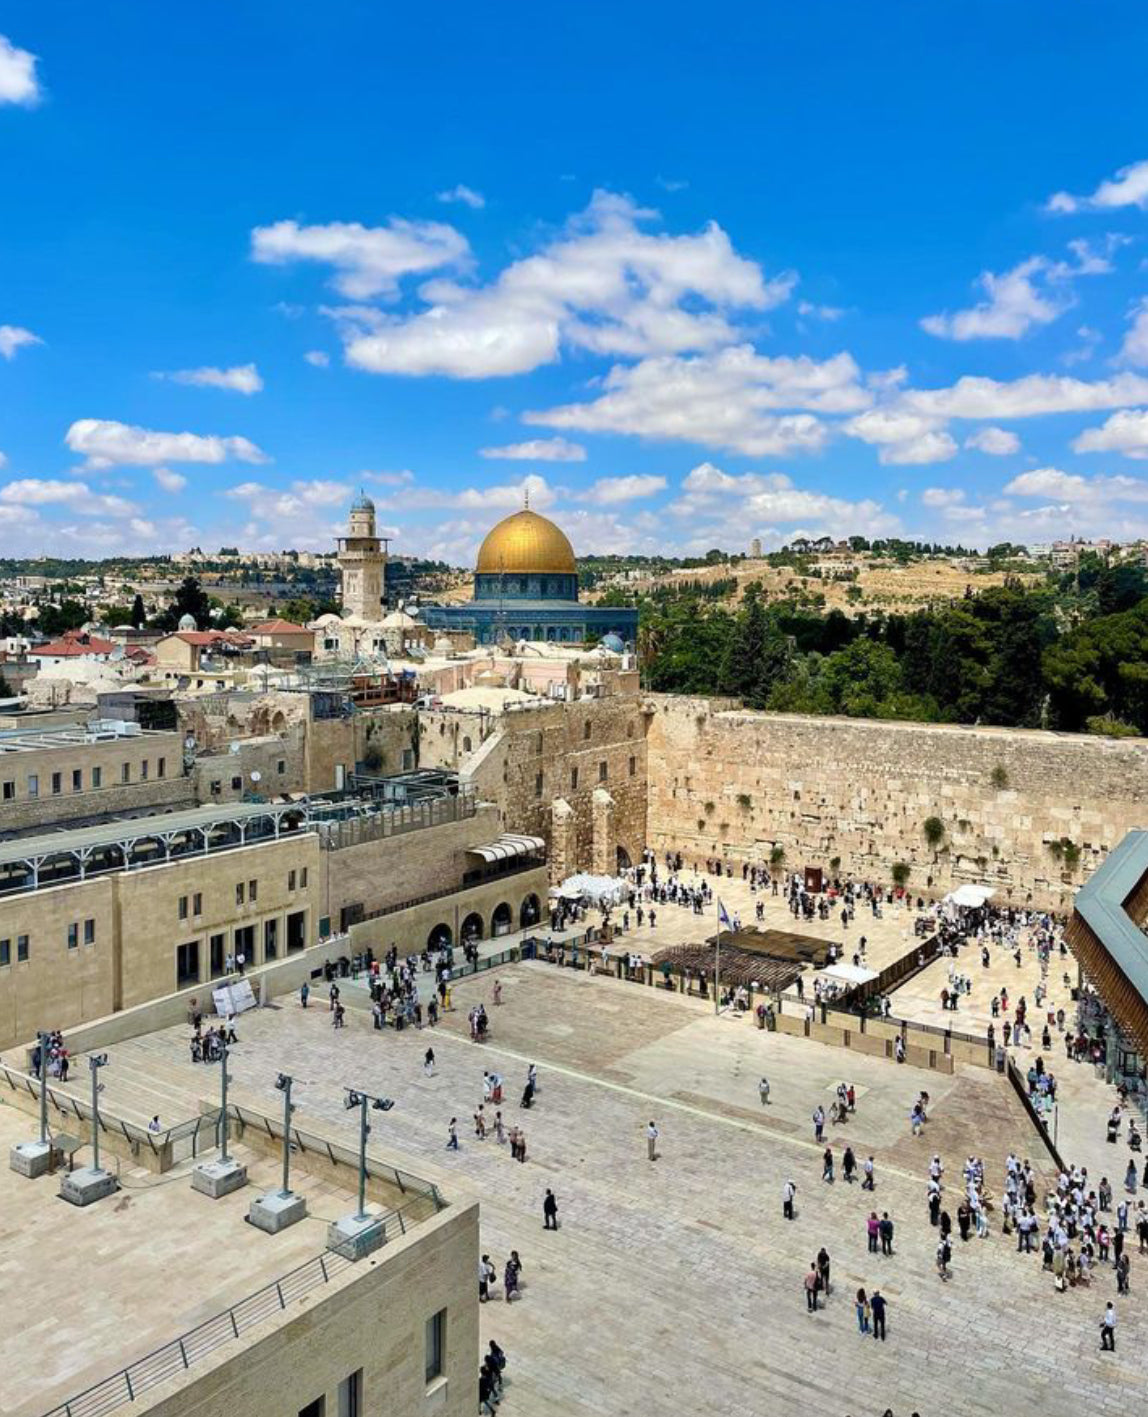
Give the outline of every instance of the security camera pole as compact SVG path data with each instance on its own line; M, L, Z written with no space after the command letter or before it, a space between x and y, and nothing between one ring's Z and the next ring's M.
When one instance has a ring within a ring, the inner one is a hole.
M251 1203L247 1218L252 1225L274 1235L307 1215L306 1198L293 1192L290 1187L291 1121L294 1108L291 1097L294 1079L286 1073L278 1073L274 1087L284 1095L283 1125L282 1183L280 1189L268 1191Z
M91 1078L91 1125L93 1158L90 1166L65 1173L61 1178L59 1197L81 1208L114 1193L119 1188L116 1176L103 1168L100 1163L100 1139L99 1094L104 1089L99 1080L100 1071L109 1063L107 1053L90 1054L88 1060Z
M358 1206L355 1212L331 1224L328 1230L328 1248L349 1259L356 1260L381 1247L386 1238L385 1223L383 1217L371 1216L366 1209L367 1158L366 1154L367 1140L370 1130L368 1115L370 1110L389 1111L395 1105L393 1099L373 1095L364 1091L348 1088L346 1092L345 1108L359 1111L359 1165Z
M220 1042L221 1106L219 1120L219 1156L215 1159L199 1163L192 1172L192 1188L215 1199L241 1188L247 1184L246 1166L229 1155L229 1125L228 1086L230 1079L228 1070L229 1050L225 1035Z

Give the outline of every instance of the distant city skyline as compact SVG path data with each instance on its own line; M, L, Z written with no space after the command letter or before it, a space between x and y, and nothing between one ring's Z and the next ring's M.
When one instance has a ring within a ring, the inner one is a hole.
M393 553L470 565L483 535L524 500L560 523L579 554L771 550L800 536L901 536L963 545L1148 536L1148 148L1141 70L1148 16L1052 3L881 10L712 11L701 43L696 12L679 5L586 6L560 22L513 3L492 16L455 6L420 16L335 0L318 17L296 5L276 11L274 26L210 0L183 14L128 0L113 13L11 0L0 26L0 146L6 171L0 246L0 555L93 557L216 548L330 550L360 486L372 497Z

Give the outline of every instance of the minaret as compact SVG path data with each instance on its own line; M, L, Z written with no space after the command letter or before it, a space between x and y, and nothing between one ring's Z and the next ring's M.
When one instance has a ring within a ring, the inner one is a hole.
M374 503L361 491L351 507L347 536L339 538L338 560L342 579L342 606L344 615L354 614L368 621L377 622L383 618L382 603L385 579L386 554L376 533Z

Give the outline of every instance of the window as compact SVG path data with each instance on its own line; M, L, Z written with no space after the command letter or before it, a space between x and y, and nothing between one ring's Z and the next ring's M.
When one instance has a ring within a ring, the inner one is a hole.
M212 795L218 796L221 791L221 780L213 780L210 784L210 791Z
M192 907L192 911L193 915L199 917L202 913L202 894L197 892L193 894Z
M125 761L121 766L121 783L126 784L131 781L131 764Z
M2 796L4 801L9 801L15 798L15 780L8 780L3 782Z
M233 776L231 779L231 789L235 791L240 791L242 788L242 776Z
M599 782L606 782L608 775L608 765L606 761L599 762Z
M71 790L74 792L82 791L82 769L75 769L72 771L71 784Z
M362 1409L363 1370L359 1369L340 1382L338 1388L338 1417L361 1417Z
M544 776L542 772L540 772L536 775L535 788L535 795L540 798L543 793Z
M53 795L59 795L62 790L62 774L59 772L53 772L51 776L51 786Z
M591 721L587 719L584 723L583 728L583 734L584 740L588 740L591 738L592 728Z
M27 961L29 957L29 937L25 934L17 935L17 961L22 962Z
M29 798L38 798L39 794L39 780L37 774L29 774L27 781L27 794Z
M188 897L184 895L178 898L178 919L183 920L188 919Z
M301 887L305 889L308 884L308 867L302 867L300 874L300 881Z
M95 789L102 787L102 767L96 766L91 769L91 787Z
M277 761L277 772L281 775L286 772L286 761L282 759Z
M199 941L193 941L177 946L176 975L176 983L178 988L199 982Z
M257 899L257 879L253 879L249 881L248 888L248 895L250 903L255 903Z
M236 905L243 905L245 897L245 887L243 882L236 883Z
M0 967L5 967L11 964L11 944L10 939L0 939Z
M157 759L156 770L156 774L157 778L162 779L166 777L166 760L164 756Z
M445 1362L446 1309L442 1309L426 1321L426 1356L425 1367L426 1381L428 1385L443 1374Z
M73 922L68 925L67 930L67 945L68 949L73 949L77 948L79 941L79 928L77 923Z
M578 777L579 775L577 767L571 767L571 790L576 791L578 787Z
M149 776L149 764L148 760L143 760L141 764L141 780L144 781L148 780Z
M95 943L96 929L96 922L94 918L89 918L84 920L84 928L83 937L85 945L89 945Z
M630 756L628 764L628 770L631 777L636 774L636 756Z
M288 873L288 891L295 891L296 887L297 874L295 870L290 870Z

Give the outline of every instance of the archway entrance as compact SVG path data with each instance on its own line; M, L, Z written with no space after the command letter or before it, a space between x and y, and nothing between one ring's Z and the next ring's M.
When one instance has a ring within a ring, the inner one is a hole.
M462 943L481 940L484 936L484 925L483 918L478 912L472 912L463 919L460 929Z
M630 868L632 864L630 856L627 850L619 844L616 849L616 860L617 870L620 872Z
M537 895L532 893L525 897L520 908L520 928L528 928L538 923L540 916L540 904Z
M427 938L427 947L431 950L443 949L452 944L452 928L446 923L440 923L431 930Z
M496 937L510 932L512 928L513 918L511 907L506 902L502 902L494 910L491 921L492 934Z

